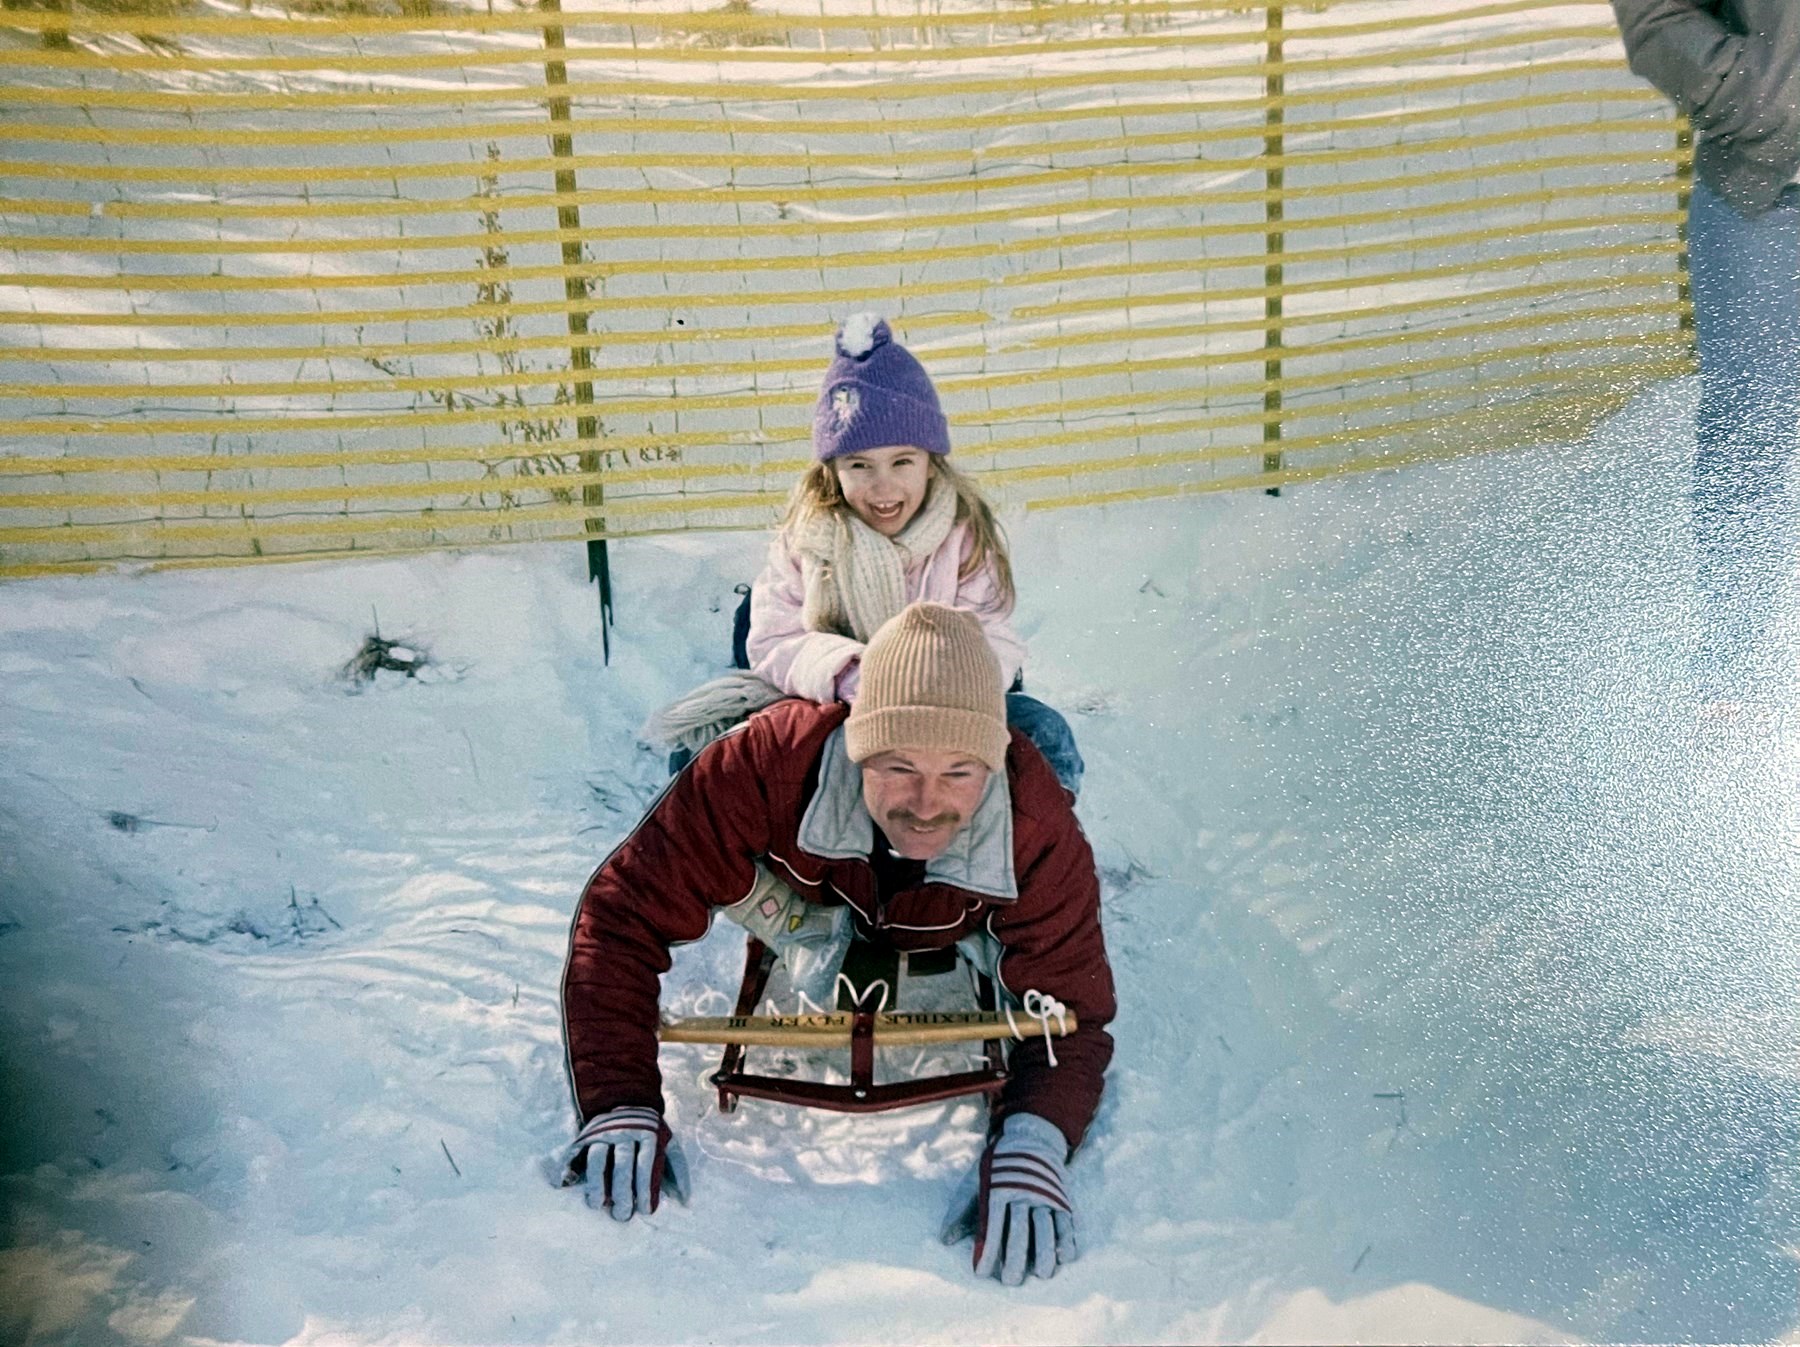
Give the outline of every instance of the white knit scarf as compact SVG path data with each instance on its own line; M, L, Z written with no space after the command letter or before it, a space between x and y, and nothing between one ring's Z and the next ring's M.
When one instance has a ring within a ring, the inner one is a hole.
M810 631L835 631L866 643L878 628L904 608L906 568L943 545L955 521L957 496L941 475L933 474L921 509L899 534L890 539L871 527L846 506L817 514L800 525L792 542L800 559L804 589L802 624Z

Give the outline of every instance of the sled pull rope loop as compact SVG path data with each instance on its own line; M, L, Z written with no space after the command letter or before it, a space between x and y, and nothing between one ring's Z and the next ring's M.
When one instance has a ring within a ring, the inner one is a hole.
M834 990L840 989L847 992L850 1000L859 1007L876 989L880 988L880 999L871 1013L879 1014L886 1010L889 998L890 988L886 978L876 978L859 990L847 975L840 972L836 975Z
M1033 989L1026 991L1023 998L1023 1009L1026 1016L1040 1025L1046 1045L1048 1064L1053 1068L1058 1065L1050 1029L1050 1019L1056 1018L1059 1032L1067 1034L1067 1007L1055 998ZM1014 1018L1012 1005L1006 1005L1004 1011L1009 1029L1015 1039L1023 1040L1029 1031L1021 1031Z

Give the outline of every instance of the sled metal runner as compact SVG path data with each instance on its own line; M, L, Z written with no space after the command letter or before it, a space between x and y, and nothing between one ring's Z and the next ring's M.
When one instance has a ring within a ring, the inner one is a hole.
M1003 1017L993 1013L992 986L980 978L977 991L985 1012L978 1014L879 1014L881 988L871 985L848 1011L831 1014L761 1017L751 1013L764 991L775 963L774 953L753 937L747 941L745 971L733 1016L672 1022L661 1029L663 1042L724 1043L721 1066L709 1079L718 1090L721 1112L732 1113L741 1097L849 1113L868 1113L932 1103L973 1094L996 1095L1009 1079L1002 1042L1014 1035ZM981 1041L984 1061L980 1069L882 1084L874 1081L874 1050L878 1045ZM760 1075L744 1070L746 1047L775 1044L802 1047L850 1047L850 1081L844 1085Z

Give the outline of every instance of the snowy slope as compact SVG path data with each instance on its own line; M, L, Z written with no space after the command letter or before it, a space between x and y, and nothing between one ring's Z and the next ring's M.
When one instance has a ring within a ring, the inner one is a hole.
M1053 1281L1017 1291L977 1282L934 1234L946 1193L975 1150L978 1117L967 1104L859 1120L752 1104L721 1117L704 1086L705 1049L665 1049L671 1115L694 1160L696 1201L620 1230L545 1180L570 1125L555 1000L567 922L582 882L661 783L658 760L632 737L647 711L708 673L723 654L732 584L754 572L762 543L748 535L618 546L615 660L602 666L595 600L571 546L289 567L36 581L0 593L0 1068L10 1124L0 1136L0 1339L30 1343L335 1343L1769 1340L1795 1334L1800 1135L1792 731L1701 733L1666 685L1687 629L1682 491L1692 388L1647 397L1587 444L1334 482L1272 498L1247 494L1013 520L1033 691L1069 711L1090 767L1080 810L1105 874L1107 932L1122 999L1110 1093L1075 1173L1087 1254ZM741 946L726 928L679 954L664 1003L709 1010L733 982ZM427 679L388 675L356 695L336 675L374 624L430 653Z

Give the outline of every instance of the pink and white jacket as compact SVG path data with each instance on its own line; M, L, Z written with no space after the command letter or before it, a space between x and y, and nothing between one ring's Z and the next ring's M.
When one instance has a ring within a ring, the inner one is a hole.
M782 531L771 541L767 562L752 588L750 627L747 646L753 672L788 693L819 702L855 701L863 643L845 635L807 630L802 622L804 587L800 560ZM905 602L934 601L975 613L1000 664L1004 686L1011 687L1025 660L1026 648L1010 627L1011 604L1003 598L993 569L985 565L966 577L958 575L974 544L966 522L954 524L938 549L919 559L905 571Z

